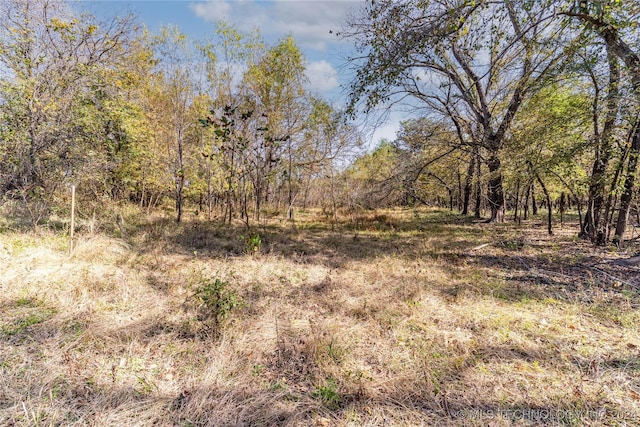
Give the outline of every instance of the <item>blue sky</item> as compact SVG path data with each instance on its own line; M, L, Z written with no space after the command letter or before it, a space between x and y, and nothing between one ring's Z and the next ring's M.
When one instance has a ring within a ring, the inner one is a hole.
M329 101L339 104L343 103L341 86L350 83L344 65L344 57L350 48L349 43L341 40L334 34L342 28L347 13L359 9L363 0L236 0L232 1L216 0L202 1L180 0L141 0L133 1L121 0L107 1L83 0L80 4L90 12L100 16L120 15L132 12L153 32L164 25L175 24L192 39L205 40L214 35L216 22L223 19L233 24L242 31L249 31L258 28L267 43L273 43L291 33L308 60L307 73L312 89ZM382 137L394 139L397 124L389 124L378 129L370 138L374 145Z

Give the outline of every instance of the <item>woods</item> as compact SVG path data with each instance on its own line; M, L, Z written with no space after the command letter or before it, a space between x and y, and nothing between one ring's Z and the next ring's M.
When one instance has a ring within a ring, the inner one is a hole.
M208 40L191 40L176 27L166 26L156 35L143 29L134 16L114 17L102 22L61 2L16 0L3 3L2 48L1 172L4 200L25 212L36 226L62 205L69 184L77 184L80 199L88 202L94 214L110 203L131 202L149 210L172 199L177 223L182 220L185 207L210 219L259 221L268 211L293 220L295 208L317 206L333 211L415 204L441 204L479 218L487 211L490 223L525 219L542 204L547 208L549 233L553 232L553 212L577 211L581 219L579 234L600 245L623 242L628 222L637 223L638 103L637 7L626 8L617 2L457 2L375 1L348 17L338 36L355 47L346 65L354 71L344 111L311 91L305 73L307 62L291 34L270 46L257 31L245 33L223 20ZM351 119L378 109L411 109L394 140L382 141L377 151L363 151L362 133ZM383 163L371 164L372 155Z
M300 194L308 194L317 179L327 173L341 153L360 144L356 130L342 119L342 114L307 88L305 72L306 61L290 35L269 47L257 32L246 34L223 22L210 41L189 40L177 27L167 26L158 35L144 31L133 16L98 23L93 17L75 14L63 1L15 1L3 3L2 66L2 189L5 200L11 200L29 215L34 226L45 220L52 211L61 208L70 184L76 184L82 201L95 212L114 202L134 203L149 210L172 198L177 222L181 222L186 203L211 219L214 212L230 223L233 219L258 220L266 205L287 210L293 219L293 207Z
M503 221L505 208L526 214L531 201L535 212L535 188L548 207L566 197L585 215L581 233L600 245L612 240L619 243L624 232L623 227L612 234L608 224L625 225L629 219L630 200L637 191L633 180L637 167L634 144L638 115L634 72L638 36L633 23L638 13L638 6L627 8L616 2L582 2L578 3L546 2L402 2L380 1L363 7L361 13L351 18L342 36L355 42L358 54L351 58L357 76L350 88L350 112L369 111L380 105L403 105L416 110L445 130L437 136L423 131L423 149L428 152L435 143L447 146L453 151L439 161L457 171L439 185L439 195L456 194L461 211L467 215L475 182L477 214L483 198L493 223ZM403 124L404 129L414 127L412 119ZM430 177L429 166L419 172Z

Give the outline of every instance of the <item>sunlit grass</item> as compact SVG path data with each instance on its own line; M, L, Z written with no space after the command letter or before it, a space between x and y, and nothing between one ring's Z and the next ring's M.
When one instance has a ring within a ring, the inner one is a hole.
M274 216L249 230L260 235L260 250L246 250L246 229L241 223L231 227L189 218L180 225L161 215L147 220L132 208L109 233L80 233L75 251L69 257L64 232L21 233L7 230L0 234L0 340L0 425L370 425L571 425L636 423L640 414L640 344L637 288L619 284L590 267L595 261L617 256L574 239L568 224L553 238L542 227L510 224L488 225L443 210L405 209L366 212L328 224L318 210L297 214L295 224ZM219 281L238 303L226 306L217 333L208 328L202 309L215 309L215 297L204 308L196 297L199 285ZM607 269L610 277L625 273Z

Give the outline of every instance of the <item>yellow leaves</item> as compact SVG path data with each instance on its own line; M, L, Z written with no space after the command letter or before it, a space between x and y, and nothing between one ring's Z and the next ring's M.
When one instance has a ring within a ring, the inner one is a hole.
M58 31L69 30L73 28L77 22L77 21L73 20L69 22L57 18L53 18L49 21L48 28L55 30L53 31Z

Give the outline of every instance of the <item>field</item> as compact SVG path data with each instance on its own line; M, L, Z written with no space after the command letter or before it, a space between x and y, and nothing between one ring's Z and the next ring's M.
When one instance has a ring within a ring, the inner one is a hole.
M397 209L364 213L331 224L317 211L299 213L295 224L273 218L248 232L241 224L231 227L191 217L178 226L168 217L144 218L140 212L128 211L117 224L101 224L92 232L80 231L71 257L65 230L20 231L6 222L0 232L0 426L383 426L640 425L640 270L614 262L640 250L632 241L622 252L592 246L576 237L576 224L568 221L549 237L542 219L519 224L485 224L437 209Z

